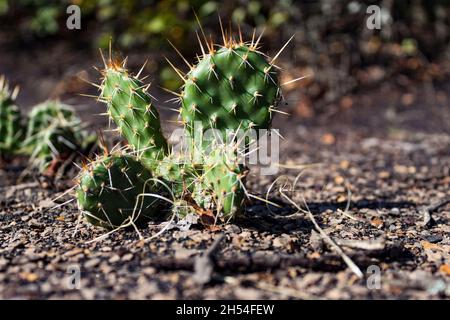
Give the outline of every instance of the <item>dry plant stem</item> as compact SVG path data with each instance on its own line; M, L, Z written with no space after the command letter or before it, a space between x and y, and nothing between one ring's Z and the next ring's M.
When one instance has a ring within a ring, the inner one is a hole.
M308 215L309 219L311 220L314 225L316 229L323 238L337 254L339 254L347 265L358 278L363 278L364 276L360 269L343 251L323 230L318 224L308 207L305 200L303 199L304 204L308 210L305 210L299 207L297 203L296 203L290 198L280 189L281 195L288 201L299 211L304 213Z
M212 245L200 256L197 256L194 263L194 274L193 278L196 283L203 285L210 282L214 269L215 261L215 257L219 250L222 242L225 238L225 234L220 234L214 241Z
M423 207L420 211L422 213L423 217L423 224L425 227L430 226L434 223L433 222L432 213L441 207L447 204L448 203L450 203L450 199L442 199L444 200L439 200L433 203L428 206Z
M283 286L275 286L269 283L265 282L256 282L254 285L255 288L265 291L278 294L283 298L289 297L298 299L307 300L320 300L324 298L301 291L294 288ZM240 281L234 277L228 276L223 279L227 283L234 286L240 286Z
M23 171L21 173L17 179L17 182L22 184L22 181L24 181L26 177L31 175L32 171L30 167L28 166L26 167L25 167Z
M257 288L266 291L278 294L282 297L280 298L290 297L298 299L307 300L323 300L324 298L301 291L297 289L292 288L283 286L284 287L275 286L268 283L263 282L259 282L255 284L256 289Z
M341 209L337 209L338 212L352 220L365 223L369 225L371 225L369 220L363 218L357 217L349 213L349 212L351 201L352 194L350 188L346 184L348 198L345 210L343 212Z
M382 237L378 239L365 241L361 240L336 239L333 240L338 244L338 245L354 249L358 249L370 251L374 251L381 250L385 249L386 245L386 238Z
M325 271L334 272L343 270L347 265L344 263L339 255L324 255L318 259L311 259L303 255L295 254L278 254L260 255L251 253L243 254L229 256L223 256L215 261L215 270L228 273L232 272L239 273L255 272L280 269L291 267L298 267L320 271ZM195 257L173 259L173 257L160 257L156 256L152 258L150 265L159 270L184 270L193 271L195 267Z
M288 188L287 191L295 191L298 182L303 172L302 170L296 177L292 185L288 176L287 179L284 185L279 188L280 194L294 206L298 211L308 215L314 226L319 233L335 252L338 253L347 265L358 278L364 278L362 271L360 269L343 251L323 230L318 224L310 210L305 200L302 196L302 200L307 210L303 209L283 192L287 190L284 188L290 184L290 190ZM347 203L345 210L343 213L347 213L349 209L351 200L351 192L349 188L347 188L349 197ZM273 187L280 177L273 182L268 191L267 196L268 196L270 189Z
M28 183L24 183L9 187L6 187L0 188L0 192L7 192L7 191L12 193L18 191L26 189L34 188L39 186L40 185L39 182L30 182Z
M55 180L57 181L63 179L64 174L69 166L72 164L78 155L76 153L72 153L67 159L63 161L63 162L57 170L56 174L55 175Z

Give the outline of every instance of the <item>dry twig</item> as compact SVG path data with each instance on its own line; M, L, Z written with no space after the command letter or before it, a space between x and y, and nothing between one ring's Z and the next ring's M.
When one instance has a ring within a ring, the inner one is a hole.
M207 284L211 280L214 269L215 261L215 257L218 251L222 242L225 238L225 234L220 234L213 243L202 255L195 258L194 267L194 274L193 278L196 283L202 285Z
M450 199L442 199L444 200L440 200L436 201L429 205L424 207L419 211L423 216L423 223L424 227L429 227L433 225L435 221L434 220L432 216L432 213L441 207L447 204L448 203L450 203Z

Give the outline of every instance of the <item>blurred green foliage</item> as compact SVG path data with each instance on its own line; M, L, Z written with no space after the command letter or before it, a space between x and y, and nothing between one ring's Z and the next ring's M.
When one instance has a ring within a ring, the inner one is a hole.
M112 35L119 46L127 48L139 45L147 45L151 47L157 47L167 44L165 40L169 39L176 44L181 42L197 27L194 12L196 12L204 25L212 24L217 25L217 15L219 11L222 17L229 17L234 23L247 24L252 27L263 25L268 28L278 28L289 19L292 0L284 0L275 2L264 0L241 0L228 2L209 0L125 0L121 1L107 0L65 0L61 1L43 0L0 0L0 15L5 16L17 17L20 21L21 32L28 38L32 36L41 37L57 34L65 29L66 7L72 4L80 6L82 14L82 26L93 30L95 41L92 46L106 47Z
M310 0L306 1L284 0L275 1L271 0L125 0L121 1L105 0L0 0L0 26L1 40L28 44L53 36L59 41L73 42L83 48L106 48L112 37L115 47L122 50L144 48L148 52L175 52L168 46L167 38L190 59L198 49L195 32L198 28L194 13L198 15L206 33L219 41L218 12L225 24L240 25L246 39L250 38L255 27L258 33L265 29L263 40L265 50L275 52L295 33L295 37L283 54L283 58L302 70L286 70L315 74L303 89L310 98L328 103L366 84L373 86L394 74L402 74L409 78L414 75L425 82L437 77L431 62L450 57L450 0ZM65 27L67 16L66 9L71 3L81 7L81 31L75 35ZM175 90L179 85L179 78L172 69L162 67L165 63L154 68L153 72L160 72L160 79L165 87ZM367 7L374 4L381 7L382 25L380 31L367 28Z

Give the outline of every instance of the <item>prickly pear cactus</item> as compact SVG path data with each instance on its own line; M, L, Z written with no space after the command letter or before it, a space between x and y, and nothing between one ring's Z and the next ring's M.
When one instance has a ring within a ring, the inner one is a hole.
M133 157L126 155L106 155L99 158L85 166L79 176L79 185L76 192L79 208L88 222L94 225L109 229L117 228L131 221L137 225L149 220L159 219L165 216L164 201L159 198L150 196L150 194L161 194L161 186L152 179L152 173ZM147 196L138 196L144 194Z
M82 138L79 131L77 131L69 124L65 125L55 122L48 127L38 132L33 136L34 142L30 159L31 166L38 168L40 172L44 172L54 160L63 161L76 151L81 149Z
M274 65L267 61L266 56L258 51L258 41L246 44L242 40L238 42L231 38L227 39L224 36L224 45L217 51L215 46L207 41L208 52L203 54L198 63L190 69L185 78L185 83L181 96L182 105L181 110L181 116L191 134L199 128L194 127L200 125L200 129L204 131L211 128L218 129L222 134L223 140L227 129L233 131L240 129L245 132L249 129L265 129L269 127L272 119L272 111L276 108L280 98L280 89Z
M28 116L28 121L26 137L21 147L22 152L30 155L30 163L32 167L38 168L41 173L45 172L53 162L56 165L63 162L76 152L83 152L89 145L93 145L96 139L95 135L89 135L82 125L80 120L75 114L74 110L68 105L63 104L56 100L50 100L33 107ZM46 172L52 176L53 172Z
M40 143L39 140L43 136L42 132L52 126L54 127L56 123L61 124L64 126L72 125L74 127L80 127L80 120L75 116L75 112L71 107L56 100L48 100L33 107L29 113L26 134L26 138L23 144L23 148L30 153L32 152L36 145Z
M144 165L151 169L155 168L157 160L161 159L168 154L168 145L162 131L158 112L152 103L151 96L146 92L148 87L141 82L137 77L130 74L125 67L125 63L119 63L110 61L102 72L103 77L100 89L101 89L100 100L104 101L107 105L107 115L114 121L117 126L117 131L125 138L135 151L137 158L141 160Z
M15 88L11 94L8 84L3 76L0 76L0 158L12 155L16 153L22 140L23 130L21 123L21 116L19 108L15 105L14 101L18 92L18 87Z

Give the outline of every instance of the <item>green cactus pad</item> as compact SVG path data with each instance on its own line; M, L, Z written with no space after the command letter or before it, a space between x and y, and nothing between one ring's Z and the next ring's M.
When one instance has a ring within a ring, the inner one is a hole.
M226 222L242 211L245 198L245 185L247 172L245 166L239 164L233 149L222 145L214 149L214 151L204 156L203 170L203 174L199 180L202 182L195 185L193 195L194 199L202 208L215 211L218 216Z
M201 167L190 162L184 161L182 157L171 154L160 160L154 170L155 176L159 177L168 183L171 187L173 193L176 198L183 198L184 195L193 191L196 181L201 175Z
M111 155L99 158L85 167L80 175L79 184L76 193L79 207L88 222L94 225L109 229L120 227L131 220L136 224L140 224L149 220L160 219L166 214L164 210L165 202L157 197L146 196L138 197L141 194L161 194L160 185L152 179L152 174L140 163L132 157L125 155Z
M111 62L102 72L103 78L101 89L100 99L107 103L107 113L117 126L117 131L126 138L128 142L136 152L136 156L150 169L154 169L156 165L155 163L158 159L162 159L168 152L168 145L162 131L158 112L152 103L152 99L146 91L146 86L138 78L133 76L125 69L123 64Z
M272 117L272 110L277 106L280 96L280 92L276 72L263 54L257 51L255 47L240 43L230 43L216 51L212 49L200 59L197 65L192 68L186 76L185 85L181 96L182 102L181 115L191 133L195 130L193 126L200 124L203 131L212 128L219 129L222 134L221 140L225 138L226 129L233 131L240 129L246 131L251 128L258 129L267 129L270 125Z
M21 123L21 116L19 108L15 105L14 100L16 93L11 93L8 84L2 75L0 78L0 158L16 154L22 140L23 134L23 129Z

